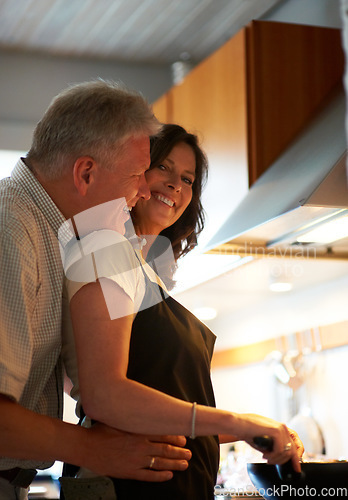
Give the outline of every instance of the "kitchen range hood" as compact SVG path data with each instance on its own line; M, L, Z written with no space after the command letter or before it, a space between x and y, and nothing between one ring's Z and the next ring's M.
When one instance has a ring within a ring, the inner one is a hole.
M346 169L346 150L345 115L346 107L344 90L339 90L290 146L254 184L246 196L206 246L205 251L212 253L237 253L241 255L253 255L261 257L266 255L299 256L302 252L308 255L329 257L348 258L348 238L344 238L328 243L310 241L312 237L303 237L310 230L334 219L348 221L348 189Z

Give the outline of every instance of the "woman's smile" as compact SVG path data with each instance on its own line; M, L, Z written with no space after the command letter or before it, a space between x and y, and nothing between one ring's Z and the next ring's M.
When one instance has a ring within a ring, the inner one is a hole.
M175 201L162 194L154 192L151 192L151 197L152 197L162 203L163 203L169 207L173 207L175 205Z

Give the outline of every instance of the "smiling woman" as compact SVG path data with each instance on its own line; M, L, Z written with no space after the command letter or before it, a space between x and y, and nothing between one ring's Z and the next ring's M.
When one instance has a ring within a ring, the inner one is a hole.
M302 446L297 437L282 424L257 415L242 415L216 409L210 372L215 336L209 329L170 295L164 283L164 275L158 268L155 248L162 235L167 235L174 248L175 260L192 249L192 244L203 225L200 195L207 165L196 138L177 125L165 125L151 141L151 167L145 174L152 197L140 199L132 211L136 235L127 232L121 249L113 248L101 261L112 265L112 272L101 274L96 253L91 280L79 280L76 286L67 280L67 286L77 359L78 387L77 393L85 415L87 424L94 420L128 432L156 435L188 435L186 446L192 455L189 466L184 463L179 472L174 471L172 479L166 482L153 484L143 480L113 479L117 500L145 499L160 500L213 500L219 460L219 442L245 440L252 445L254 436L270 435L274 439L275 447L267 456L268 460L281 464L292 457L295 465L299 470L297 447L302 453ZM149 456L148 469L156 470L160 462L158 455ZM89 473L81 469L77 476L85 480ZM109 305L117 307L117 315L111 315ZM163 267L172 266L172 262L164 262ZM85 248L86 239L81 242Z
M204 212L201 203L201 194L207 178L208 170L208 164L206 156L200 147L196 136L187 132L184 128L175 124L167 124L162 127L161 132L150 140L151 154L151 165L145 176L151 192L151 199L147 202L140 200L132 213L132 220L137 233L144 234L161 234L170 240L176 260L194 248L197 242L197 238L204 226Z
M172 149L167 158L164 159L162 163L153 166L146 174L146 179L151 193L151 197L149 201L143 200L139 200L139 208L137 220L138 230L141 234L158 234L164 229L175 223L187 208L192 198L192 187L195 177L195 156L191 146L183 142L179 142Z

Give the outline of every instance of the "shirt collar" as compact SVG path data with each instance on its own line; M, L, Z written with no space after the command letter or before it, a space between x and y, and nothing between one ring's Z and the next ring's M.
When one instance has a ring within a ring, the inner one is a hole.
M46 191L31 171L25 164L22 158L19 159L12 172L11 179L21 186L22 188L32 200L44 216L57 237L58 231L64 222L65 218Z

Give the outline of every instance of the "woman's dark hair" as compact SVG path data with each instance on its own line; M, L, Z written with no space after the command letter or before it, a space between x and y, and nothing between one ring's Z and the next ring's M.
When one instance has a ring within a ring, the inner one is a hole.
M157 135L152 136L150 139L151 162L150 169L160 164L170 153L174 146L182 142L188 144L194 152L196 161L195 180L192 186L192 198L190 203L179 219L171 226L163 230L160 234L168 238L171 242L175 260L191 251L196 245L198 236L204 228L204 211L201 202L201 194L208 175L208 162L205 154L200 147L198 139L196 135L189 133L181 126L174 124L165 124Z

